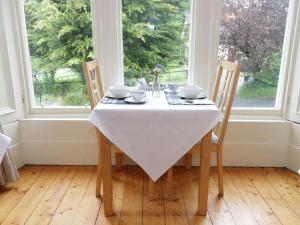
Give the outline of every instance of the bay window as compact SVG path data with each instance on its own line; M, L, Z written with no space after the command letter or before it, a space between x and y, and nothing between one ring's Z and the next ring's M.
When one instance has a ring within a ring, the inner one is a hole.
M152 80L151 71L157 63L163 65L163 73L161 79L161 84L197 84L210 94L212 89L215 72L218 60L238 61L241 65L242 70L233 106L245 111L250 110L281 110L292 45L292 29L295 24L294 0L286 0L267 1L261 0L224 0L222 5L221 1L193 0L151 0L147 1L131 0L59 0L24 0L24 22L26 26L25 35L28 40L28 51L30 55L29 84L34 95L31 99L31 108L58 108L88 106L88 99L85 85L80 66L81 62L96 58L100 61L102 75L105 89L114 84L123 84L134 86L138 78L145 78L149 84Z

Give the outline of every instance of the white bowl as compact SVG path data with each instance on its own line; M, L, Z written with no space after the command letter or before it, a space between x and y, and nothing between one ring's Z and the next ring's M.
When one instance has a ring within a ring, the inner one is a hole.
M200 94L203 92L201 88L195 85L185 85L187 86L183 86L179 88L178 92L182 93L185 97L186 98L195 98Z
M109 88L109 91L113 97L118 98L124 98L128 96L129 90L130 90L128 86L122 85L114 85Z

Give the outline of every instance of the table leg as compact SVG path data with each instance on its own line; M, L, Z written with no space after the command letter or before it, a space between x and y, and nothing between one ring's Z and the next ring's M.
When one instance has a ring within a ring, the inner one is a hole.
M202 140L201 144L200 163L199 183L198 204L198 214L202 216L205 216L207 212L208 196L209 176L210 166L210 162L211 142L211 131L206 134Z
M108 139L101 133L101 153L103 181L103 194L104 208L104 212L105 216L113 216L113 202L112 181L112 168L111 157L110 144Z
M167 178L166 193L166 200L172 200L172 196L173 180L173 168L171 167L167 172Z
M149 175L149 188L148 192L150 201L154 200L154 183Z

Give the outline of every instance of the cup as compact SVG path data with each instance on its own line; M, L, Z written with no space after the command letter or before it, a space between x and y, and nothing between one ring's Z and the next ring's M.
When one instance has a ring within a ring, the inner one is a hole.
M145 96L145 91L143 90L135 89L137 90L132 90L131 92L133 100L137 102L141 101Z

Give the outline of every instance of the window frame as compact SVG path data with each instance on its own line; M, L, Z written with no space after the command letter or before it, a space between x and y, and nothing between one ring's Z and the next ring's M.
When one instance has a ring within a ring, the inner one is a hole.
M16 4L17 24L19 30L18 37L20 45L21 53L23 64L24 77L26 93L26 106L28 115L43 115L47 114L51 115L60 114L75 115L86 114L90 113L90 107L82 106L69 106L47 107L49 106L44 107L40 107L35 105L33 84L30 57L29 47L27 35L26 24L25 12L24 7L24 0L17 0Z
M212 93L217 64L217 51L219 44L219 29L223 1L191 0L191 16L189 62L189 70L188 83L200 85L210 95ZM122 5L121 1L113 0L91 0L92 16L93 42L95 57L100 60L102 66L101 71L103 75L104 89L114 84L123 84L124 80L123 69L123 53L122 30ZM290 0L286 25L279 81L277 89L276 106L272 108L232 108L232 115L253 116L282 116L284 107L286 103L286 85L291 73L291 63L292 53L295 46L294 35L295 25L297 21L298 6L298 2L294 0ZM19 35L25 76L24 76L26 88L27 104L28 114L86 114L90 111L90 107L78 106L38 107L34 105L34 95L28 44L27 37L24 4L23 0L17 0L18 27L21 30ZM202 76L197 76L197 74L207 74Z
M10 37L8 35L6 31L6 26L8 26L9 25L5 18L3 10L6 8L1 5L6 3L0 3L0 38L1 42L0 47L0 62L3 74L5 86L7 87L5 91L6 93L7 102L8 102L7 106L3 107L0 108L0 116L4 116L8 114L14 113L17 109L16 104L16 98L14 93L14 89L12 77L12 69L11 64L12 62L10 58L11 58L11 54L8 49L9 43L8 41Z

